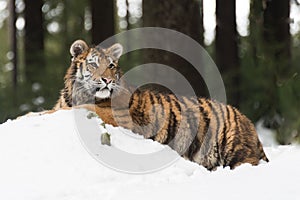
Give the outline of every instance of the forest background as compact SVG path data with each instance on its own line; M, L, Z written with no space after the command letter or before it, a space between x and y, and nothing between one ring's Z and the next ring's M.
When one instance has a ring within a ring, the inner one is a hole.
M163 27L178 31L188 35L199 43L206 49L217 65L222 75L226 88L228 103L237 107L254 122L263 121L264 126L273 129L280 144L288 144L295 141L300 141L300 12L299 0L263 0L124 0L0 0L0 123L30 111L38 111L52 108L59 95L59 91L63 86L63 77L70 63L69 48L73 41L79 38L86 40L89 44L98 44L109 37L120 32L140 27ZM195 74L193 67L183 59L171 53L158 50L140 50L123 55L120 63L125 72L138 65L150 62L155 62L172 66L187 78L198 96L208 96L206 87L200 75ZM127 41L118 41L124 43Z

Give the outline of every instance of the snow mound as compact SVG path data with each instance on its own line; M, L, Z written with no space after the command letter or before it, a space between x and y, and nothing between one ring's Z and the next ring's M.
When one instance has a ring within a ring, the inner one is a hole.
M198 165L180 158L170 166L154 173L137 175L122 173L111 169L101 164L87 151L78 135L74 118L74 110L68 111L59 111L52 114L37 116L23 117L17 120L10 120L0 126L0 199L11 200L19 199L26 200L38 199L43 200L53 199L62 200L96 200L105 200L166 199L179 200L191 198L206 199L297 199L300 179L298 167L300 163L300 148L296 146L281 146L269 145L264 149L271 162L261 164L255 167L248 164L243 165L233 170L220 168L213 173ZM102 133L109 132L112 147L117 147L125 151L142 154L159 151L167 147L155 142L144 139L122 128L106 125L101 128ZM88 112L81 110L78 117L87 120ZM97 119L99 123L101 125L101 120Z

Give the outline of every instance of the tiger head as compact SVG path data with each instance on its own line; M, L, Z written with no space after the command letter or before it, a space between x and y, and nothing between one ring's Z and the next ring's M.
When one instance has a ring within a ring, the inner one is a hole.
M73 86L73 91L75 91L77 95L81 95L91 99L92 98L99 100L110 98L113 92L118 90L120 87L120 79L121 73L120 68L118 65L118 61L123 52L123 48L121 44L117 43L108 48L101 48L99 45L94 47L90 47L82 40L77 40L71 45L70 52L72 56L72 65L75 69L73 74L73 78L75 79Z

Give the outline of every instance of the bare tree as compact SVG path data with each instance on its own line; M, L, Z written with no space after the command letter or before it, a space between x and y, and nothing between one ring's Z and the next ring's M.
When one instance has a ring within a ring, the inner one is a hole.
M291 68L291 50L290 19L289 17L290 13L290 1L273 0L271 1L265 1L263 17L264 17L263 29L264 47L264 58L267 65L265 66L268 70L266 77L269 83L268 94L268 103L269 107L266 114L267 114L265 122L265 125L277 130L279 134L277 134L279 142L283 144L288 143L289 135L291 133L286 134L286 131L279 131L283 123L282 118L289 118L286 109L282 109L281 105L280 94L280 85L292 77L293 70ZM285 98L290 98L286 96Z
M10 40L11 50L13 54L12 62L14 67L13 70L13 77L12 77L14 89L15 88L17 87L18 71L18 67L17 56L18 56L17 51L17 36L16 23L17 17L15 9L15 0L10 0L9 6L10 16L10 27Z
M25 63L26 67L25 71L26 79L31 82L38 81L39 77L36 73L41 72L44 67L44 36L43 17L42 8L43 4L43 0L34 0L36 1L28 0L24 0L25 4L25 39L24 37L25 43Z
M96 0L91 0L92 23L92 43L94 44L98 44L114 34L114 25L115 27L114 18L114 0L100 0L102 1Z
M226 1L222 0L216 0L216 18L217 22L216 31L216 39L215 43L216 55L216 61L225 81L225 84L229 103L235 105L233 106L238 106L240 97L239 90L239 70L238 43L238 36L236 26L236 13L235 15L236 8L236 4L235 0L230 0Z
M290 1L273 0L265 2L264 17L264 38L266 42L271 48L268 50L271 56L278 60L282 60L286 61L286 64L289 64L291 56L291 45L290 24L289 26L290 20L289 16L290 14Z
M198 42L198 43L203 44L203 26L201 10L200 6L199 1L191 0L170 0L166 1L156 0L144 0L143 3L143 25L146 27L161 27L175 30L185 34L189 36ZM146 50L144 58L145 62L159 63L167 65L175 69L185 76L192 86L197 95L202 96L206 95L206 87L204 83L200 74L188 63L182 58L168 52L156 50Z

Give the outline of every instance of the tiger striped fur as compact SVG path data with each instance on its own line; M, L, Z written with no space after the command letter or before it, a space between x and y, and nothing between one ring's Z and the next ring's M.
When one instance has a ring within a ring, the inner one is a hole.
M132 95L127 92L131 89L120 80L121 73L118 64L118 60L122 53L122 45L116 44L106 50L99 47L92 48L88 47L84 41L78 40L73 43L70 51L73 57L71 65L65 77L65 88L61 91L61 95L53 110L68 108L75 106L95 111L104 122L116 126L121 126L132 130L132 131L159 142L163 144L167 144L182 156L203 166L209 170L213 170L220 166L224 167L228 166L232 169L244 163L249 163L253 165L258 165L260 160L268 161L254 126L249 119L235 108L215 101L204 98L178 97L171 93L164 93L151 90L144 90L138 89L134 91ZM91 59L90 55L99 56L95 59L96 64L91 64L87 58ZM112 106L112 97L118 102L116 106ZM87 74L90 76L86 81L84 78ZM93 84L85 85L93 79ZM125 98L130 99L127 105ZM102 95L95 95L98 91ZM92 87L99 88L96 90ZM97 82L99 86L95 85Z

